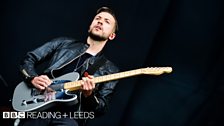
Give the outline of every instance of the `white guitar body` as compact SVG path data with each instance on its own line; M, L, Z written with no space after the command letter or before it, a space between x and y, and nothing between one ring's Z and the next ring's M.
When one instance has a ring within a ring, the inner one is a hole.
M77 103L77 95L75 94L69 94L66 92L68 91L63 89L63 84L61 83L59 82L67 81L65 82L72 81L77 81L79 77L79 74L74 72L72 72L59 77L53 80L56 83L52 85L60 85L62 84L62 89L56 90L56 94L54 95L57 97L50 100L47 100L45 101L47 95L46 92L40 91L33 87L33 88L30 87L24 82L19 83L15 89L13 96L12 105L15 111L40 111L45 110L59 103L59 102L66 103L66 105L73 105ZM64 95L63 97L60 95Z

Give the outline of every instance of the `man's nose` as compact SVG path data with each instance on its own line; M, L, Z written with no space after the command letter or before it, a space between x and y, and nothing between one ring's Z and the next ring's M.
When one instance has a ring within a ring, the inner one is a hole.
M98 24L101 24L102 26L103 22L102 20L98 20Z

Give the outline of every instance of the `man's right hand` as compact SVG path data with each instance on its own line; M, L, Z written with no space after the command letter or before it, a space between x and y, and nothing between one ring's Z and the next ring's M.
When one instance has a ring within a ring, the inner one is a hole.
M47 87L52 83L52 80L49 79L47 75L39 75L41 76L34 77L31 82L35 88L36 87L38 89L43 90Z

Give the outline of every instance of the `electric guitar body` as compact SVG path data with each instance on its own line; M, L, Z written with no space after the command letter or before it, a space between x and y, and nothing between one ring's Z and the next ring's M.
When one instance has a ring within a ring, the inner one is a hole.
M75 72L71 72L71 73L66 74L57 78L53 80L53 82L49 88L50 91L42 91L38 90L34 87L30 87L24 82L19 83L15 89L14 91L12 103L14 110L19 111L40 111L45 110L51 107L60 102L63 103L65 103L67 105L73 105L77 103L77 96L74 92L74 94L71 94L67 92L68 90L63 89L64 83L70 82L73 81L77 81L79 78L79 74ZM53 93L51 90L52 88L54 91Z

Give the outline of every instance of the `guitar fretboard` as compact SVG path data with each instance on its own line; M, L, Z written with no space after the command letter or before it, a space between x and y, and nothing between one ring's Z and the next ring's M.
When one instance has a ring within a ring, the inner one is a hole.
M107 75L96 77L94 77L93 81L96 83L100 83L109 81L116 80L129 77L137 75L140 75L142 73L141 69L135 69L137 70L132 70L118 73ZM81 85L81 80L72 82L65 83L65 84L64 88L67 89L71 90L75 90L80 89Z
M95 83L99 83L115 80L129 77L142 74L159 75L165 72L168 73L169 73L173 70L172 69L171 67L163 67L161 68L142 68L134 70L131 70L123 72L116 73L108 75L100 76L98 77L94 77L93 80ZM80 81L77 81L65 83L64 88L64 89L75 90L82 88L81 87L81 81L83 80L78 80Z
M107 75L94 78L94 82L96 83L107 82L108 81L115 80L123 78L132 77L130 76L140 75L142 73L141 70L142 69L138 69L136 70L132 70L118 73Z

